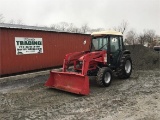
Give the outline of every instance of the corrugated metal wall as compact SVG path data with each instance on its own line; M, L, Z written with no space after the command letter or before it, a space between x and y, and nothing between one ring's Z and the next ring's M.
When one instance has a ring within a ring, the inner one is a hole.
M62 65L65 54L67 53L79 51L89 50L90 41L91 37L88 35L79 34L63 33L52 32L44 31L24 30L17 29L13 29L1 28L0 37L0 52L1 56L0 60L0 75L9 74L39 69L45 68ZM15 37L25 37L38 38L42 38L43 40L43 48L44 52L41 54L34 54L20 55L16 55L15 41ZM88 41L87 42L86 45L83 44L84 40Z

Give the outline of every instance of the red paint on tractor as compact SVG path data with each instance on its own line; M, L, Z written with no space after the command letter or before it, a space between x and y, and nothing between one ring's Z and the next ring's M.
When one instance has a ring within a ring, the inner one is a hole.
M63 65L63 71L61 72L52 71L50 72L50 76L46 83L45 82L45 86L54 88L70 92L78 94L87 95L89 94L89 78L87 75L88 70L91 70L96 69L97 64L99 63L106 64L106 62L104 62L104 57L106 57L106 51L97 51L93 52L85 51L81 51L83 52L79 52L71 53L67 54L65 57ZM74 71L68 71L68 69L69 65L73 65ZM81 72L73 72L77 70ZM79 65L79 66L77 69L77 65ZM82 62L81 64L79 63Z
M78 94L87 95L89 94L89 80L88 76L84 76L80 74L71 73L63 72L55 72L51 71L50 73L50 77L46 83L45 86L54 88L70 92Z

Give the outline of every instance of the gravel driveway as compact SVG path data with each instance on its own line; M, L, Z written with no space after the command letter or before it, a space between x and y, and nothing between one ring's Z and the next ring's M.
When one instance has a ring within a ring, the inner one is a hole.
M160 74L160 70L139 70L137 71L133 71L131 78L126 80L122 80L115 78L114 79L110 87L105 88L101 88L96 85L95 78L93 77L90 78L90 95L86 96L82 96L66 92L53 89L49 89L43 86L45 82L49 75L43 76L39 76L34 78L19 80L16 84L16 81L11 81L8 83L0 83L0 116L1 120L60 120L75 119L86 120L90 119L97 120L95 119L108 120L160 120Z

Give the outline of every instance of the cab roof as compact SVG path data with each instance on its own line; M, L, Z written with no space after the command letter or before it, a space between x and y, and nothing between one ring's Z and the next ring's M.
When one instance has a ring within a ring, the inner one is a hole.
M110 30L106 31L94 32L90 35L94 36L98 36L111 35L118 35L122 36L123 34L120 32L118 32L113 30Z

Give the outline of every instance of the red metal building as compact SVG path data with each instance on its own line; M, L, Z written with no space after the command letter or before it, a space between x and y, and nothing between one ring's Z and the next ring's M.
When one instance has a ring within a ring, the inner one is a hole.
M91 39L90 35L84 34L71 33L61 32L56 32L48 28L20 25L4 24L0 24L0 75L10 74L28 71L35 70L52 67L58 66L62 65L65 54L68 53L78 51L82 51L89 50L90 41ZM38 40L39 40L40 43L39 47L36 41L35 43L31 45L32 42ZM36 50L40 50L41 51L36 53L35 54ZM28 42L29 39L34 41ZM30 50L30 46L32 46L31 48ZM21 52L18 51L20 50Z

